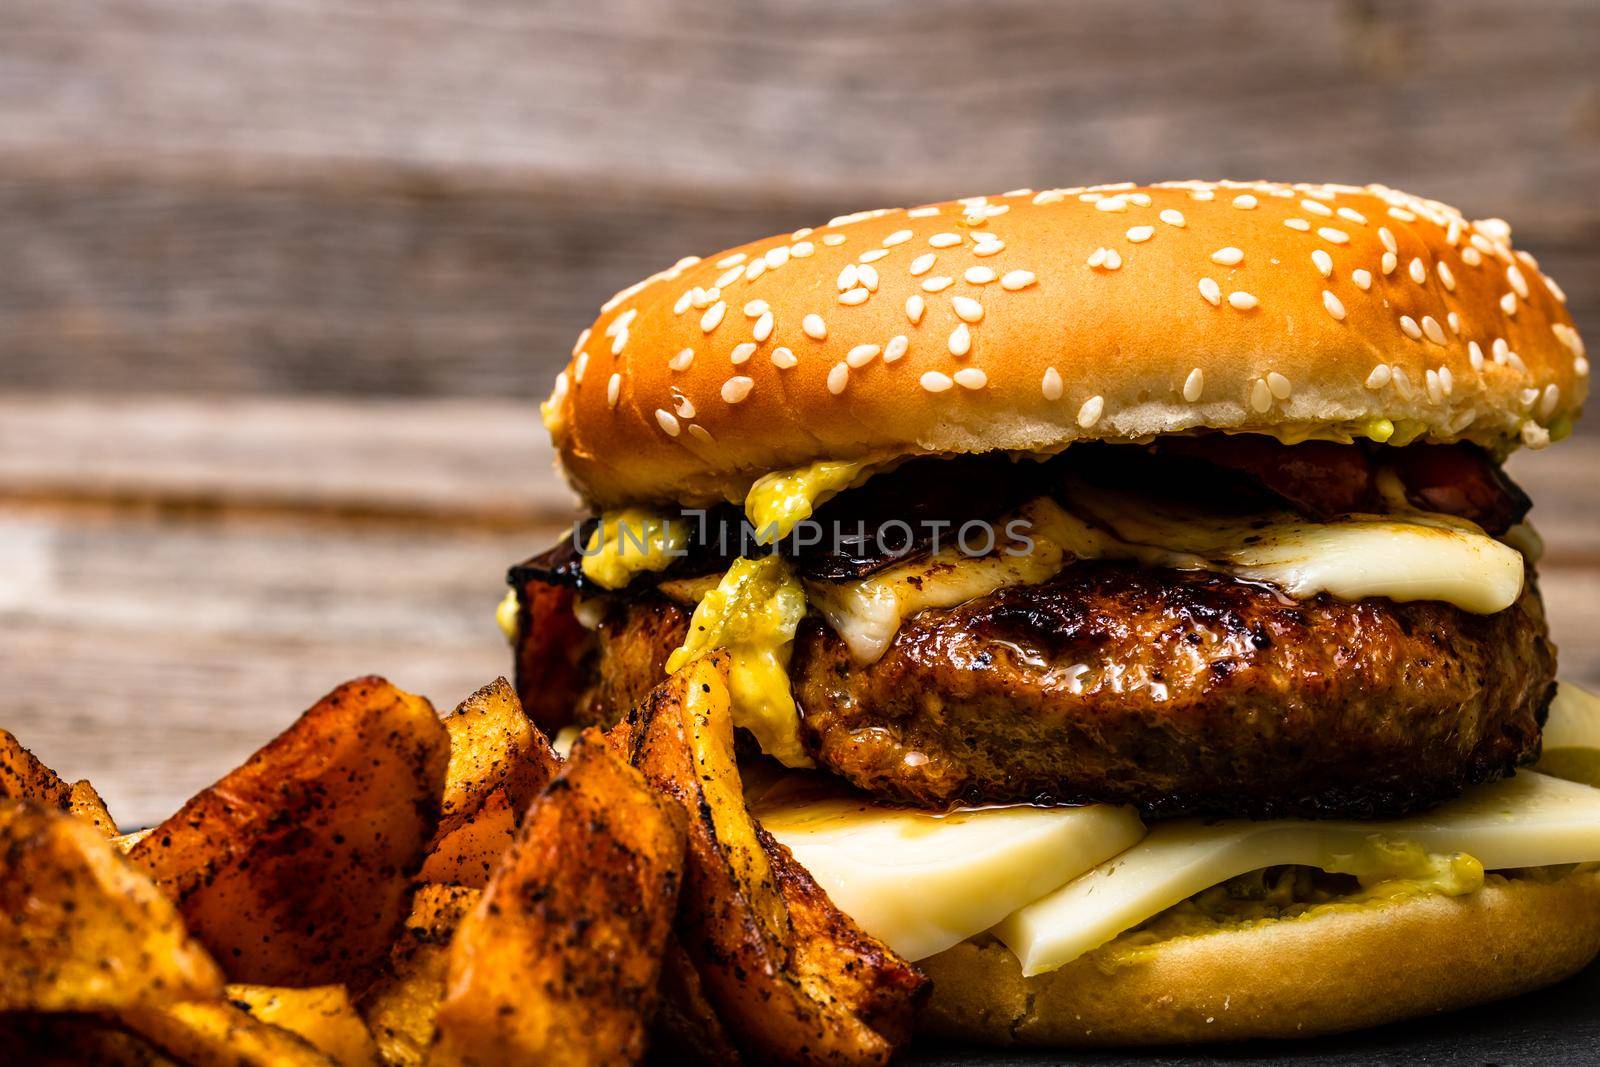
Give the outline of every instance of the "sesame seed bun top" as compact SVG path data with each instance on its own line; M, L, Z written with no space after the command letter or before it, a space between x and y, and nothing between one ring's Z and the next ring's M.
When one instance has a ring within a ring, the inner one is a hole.
M1126 440L1203 429L1268 433L1284 439L1472 440L1500 453L1523 443L1537 448L1568 431L1587 393L1589 366L1559 286L1510 243L1510 228L1500 220L1467 221L1453 208L1386 188L1244 182L1176 182L1006 193L914 208L865 212L674 266L614 296L579 341L542 410L564 468L578 490L595 506L737 499L759 474L825 459L885 460L912 454L1001 450L1054 451L1083 439Z

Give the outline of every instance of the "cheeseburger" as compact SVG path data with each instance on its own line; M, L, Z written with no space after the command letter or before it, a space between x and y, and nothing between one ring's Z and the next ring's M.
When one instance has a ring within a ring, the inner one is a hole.
M1558 687L1524 495L1501 466L1515 448L1541 449L1568 434L1586 395L1589 365L1558 285L1512 244L1509 225L1386 188L1252 182L1177 182L1015 192L901 210L867 211L674 266L614 296L578 341L542 412L565 474L592 513L563 544L514 568L502 619L514 639L522 698L544 726L615 721L689 658L726 648L750 806L847 913L933 977L930 1031L987 1043L1116 1044L1295 1036L1343 1030L1508 996L1573 974L1600 951L1600 788L1535 769L1546 719L1587 746L1600 720L1582 692Z

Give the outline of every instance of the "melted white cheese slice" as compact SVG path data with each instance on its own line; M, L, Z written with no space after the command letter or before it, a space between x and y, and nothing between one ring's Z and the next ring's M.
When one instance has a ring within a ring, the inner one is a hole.
M1292 517L1221 519L1182 512L1139 496L1078 487L1071 494L1071 512L1045 497L1034 501L996 527L996 547L979 557L951 544L933 556L902 564L853 582L807 582L809 601L824 615L858 662L872 663L886 651L904 620L923 609L951 607L1006 587L1048 581L1075 559L1115 559L1183 570L1209 570L1270 583L1301 599L1324 592L1348 601L1376 595L1397 601L1439 600L1478 614L1492 614L1512 605L1521 594L1525 564L1519 551L1490 537L1472 524L1437 515L1355 516L1320 525Z
M786 846L848 916L909 960L925 959L987 929L1024 904L1054 890L1135 843L1145 831L1133 809L1105 805L1051 809L1022 806L958 810L942 815L884 806L853 797L806 795L804 791L786 790L781 780L777 787L751 795L752 809L767 831Z
M1544 749L1580 748L1600 750L1600 697L1568 682L1560 681L1551 704L1542 736Z
M1266 867L1289 863L1360 874L1360 856L1377 841L1414 843L1430 853L1464 852L1478 859L1486 870L1600 861L1600 789L1524 771L1511 779L1483 786L1422 816L1377 822L1284 820L1260 822L1183 820L1158 826L1135 846L998 923L993 932L1018 955L1024 976L1044 973L1063 966L1180 901L1235 876Z

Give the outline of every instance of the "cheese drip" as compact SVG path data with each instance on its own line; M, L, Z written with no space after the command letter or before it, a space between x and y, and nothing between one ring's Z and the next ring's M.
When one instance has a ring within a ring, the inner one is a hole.
M671 519L642 508L627 508L603 513L598 527L592 532L581 555L581 565L584 576L605 589L622 589L640 572L663 570L684 553L692 531L686 522Z
M802 467L769 473L754 483L745 497L745 512L759 543L770 544L788 536L799 524L812 516L816 507L835 494L856 484L869 464L856 461L822 461Z

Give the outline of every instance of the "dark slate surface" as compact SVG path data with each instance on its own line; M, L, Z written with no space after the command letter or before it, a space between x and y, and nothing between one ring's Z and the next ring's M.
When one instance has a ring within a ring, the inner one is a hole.
M1180 1065L1232 1065L1280 1062L1313 1067L1351 1067L1384 1064L1494 1065L1498 1067L1551 1067L1555 1065L1600 1064L1600 964L1592 964L1584 972L1559 985L1496 1004L1342 1036L1293 1042L1266 1042L1209 1047L1103 1051L1044 1052L980 1050L930 1047L918 1048L904 1062L922 1067L977 1065L984 1067L1018 1067L1051 1064L1089 1064L1105 1067L1173 1067Z

